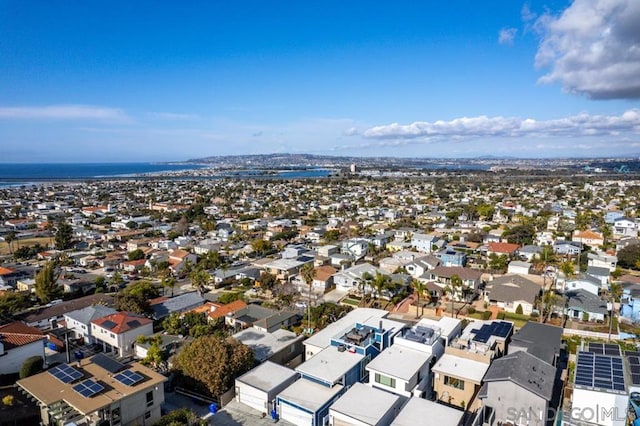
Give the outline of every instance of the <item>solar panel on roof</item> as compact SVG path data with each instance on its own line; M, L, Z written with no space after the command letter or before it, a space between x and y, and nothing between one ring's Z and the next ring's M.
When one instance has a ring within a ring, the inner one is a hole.
M632 384L636 385L640 385L640 374L632 374L631 376L631 380Z
M63 383L67 384L79 379L84 374L67 364L61 364L47 371Z
M139 382L143 380L143 376L131 370L126 370L113 377L121 383L128 386L133 386Z
M640 357L640 352L634 351L625 351L625 355L628 356Z
M636 365L631 365L630 368L632 374L640 374L640 366Z
M111 373L116 373L121 370L125 368L126 366L118 361L103 354L100 353L95 355L91 358L91 362L99 366L103 369Z
M114 328L117 324L114 322L110 320L106 320L100 325L105 328L110 329Z
M578 353L575 375L575 384L578 385L612 390L625 391L623 360L618 357L599 354L596 353L600 348L597 344L592 346L590 343L589 348L589 352L582 351ZM602 350L606 350L603 345Z
M91 379L88 379L74 386L72 389L84 397L88 398L93 396L100 392L104 389L104 386L98 383Z
M630 366L631 365L640 365L640 357L634 356L629 356L628 358Z
M588 346L588 351L597 354L604 354L604 350L603 345L602 343L598 343L590 342Z
M604 347L604 352L606 355L619 356L621 355L620 351L620 347L617 345L609 344L605 344Z

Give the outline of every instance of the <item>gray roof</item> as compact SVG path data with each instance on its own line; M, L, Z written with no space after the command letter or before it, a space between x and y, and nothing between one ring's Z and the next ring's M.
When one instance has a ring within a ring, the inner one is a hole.
M266 318L261 319L252 323L256 326L268 329L274 326L276 326L285 322L292 318L299 316L298 312L290 311L282 311L274 314Z
M523 253L529 253L534 254L542 252L542 247L535 245L526 245L519 249L518 248L518 252L522 254Z
M559 327L535 322L527 322L521 329L512 336L509 349L516 347L524 349L531 354L550 364L554 364L556 354L559 354L563 329Z
M595 295L587 291L580 289L568 291L566 294L567 298L567 306L568 308L585 312L600 314L607 314L607 303Z
M356 383L336 401L332 404L330 409L335 412L340 413L353 419L362 424L371 425L378 425L381 421L389 412L398 407L401 401L401 397L393 394L362 383Z
M258 329L251 327L234 334L233 338L250 347L254 353L254 356L257 361L262 362L268 359L275 354L298 341L302 341L305 336L299 336L292 332L284 329L279 329L272 333L264 332Z
M588 266L587 270L587 274L598 277L609 277L610 273L609 269L604 267Z
M277 311L254 304L250 304L243 308L237 311L233 316L235 319L246 324L253 324L259 321L275 315Z
M64 315L74 320L83 324L88 324L92 321L112 314L118 312L114 309L103 305L93 305L74 311L70 312Z
M548 401L552 400L556 372L556 368L531 354L523 351L518 351L493 361L483 379L485 383L491 382L510 381Z
M283 383L287 382L298 376L298 373L287 367L274 363L270 361L266 361L235 380L246 384L265 392L269 392L278 387Z
M530 280L518 275L505 275L489 282L486 286L486 290L489 294L489 299L502 302L513 302L522 300L534 303L536 297L542 288L539 285Z
M152 306L154 318L158 319L163 318L174 312L181 312L192 309L204 304L205 300L198 292L190 292L192 293L187 293L168 299Z
M99 293L63 302L49 307L43 307L34 312L32 311L24 316L19 316L18 319L21 319L28 323L35 322L63 315L70 312L78 310L85 307L97 304L113 305L113 296L102 293Z

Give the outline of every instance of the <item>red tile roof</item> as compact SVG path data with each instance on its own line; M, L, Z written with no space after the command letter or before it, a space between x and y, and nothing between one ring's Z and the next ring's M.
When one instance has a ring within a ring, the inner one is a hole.
M243 300L237 300L230 303L223 305L217 305L216 309L212 312L208 313L209 318L213 319L223 317L230 313L235 312L246 307L247 305Z
M0 275L6 275L13 274L15 271L11 269L3 267L0 267Z
M490 242L488 245L488 251L490 252L497 253L510 254L514 252L521 247L517 244L508 243L494 242Z
M92 321L92 324L94 324L117 334L121 334L133 329L138 328L147 324L152 323L152 320L130 312L118 312ZM108 326L112 323L116 325Z
M0 340L4 346L4 349L7 350L25 345L45 339L47 338L39 329L27 325L21 322L17 321L0 327Z

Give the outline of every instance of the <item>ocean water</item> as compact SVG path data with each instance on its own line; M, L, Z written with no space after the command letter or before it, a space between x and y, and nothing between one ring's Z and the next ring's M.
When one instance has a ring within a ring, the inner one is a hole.
M149 173L196 169L204 167L199 165L146 163L49 163L20 164L16 163L0 163L0 186L17 185L38 181L71 179L71 180L106 177L123 177Z

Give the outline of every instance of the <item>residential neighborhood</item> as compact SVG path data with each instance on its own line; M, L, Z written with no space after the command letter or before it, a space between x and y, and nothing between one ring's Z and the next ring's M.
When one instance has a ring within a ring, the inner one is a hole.
M378 178L358 174L317 179L125 179L46 183L0 188L0 370L0 424L11 411L26 424L63 425L208 424L359 425L550 425L555 424L621 426L640 414L640 240L638 236L638 181L594 176L582 179L469 179L443 174L430 179ZM599 400L609 416L589 418L589 408Z

